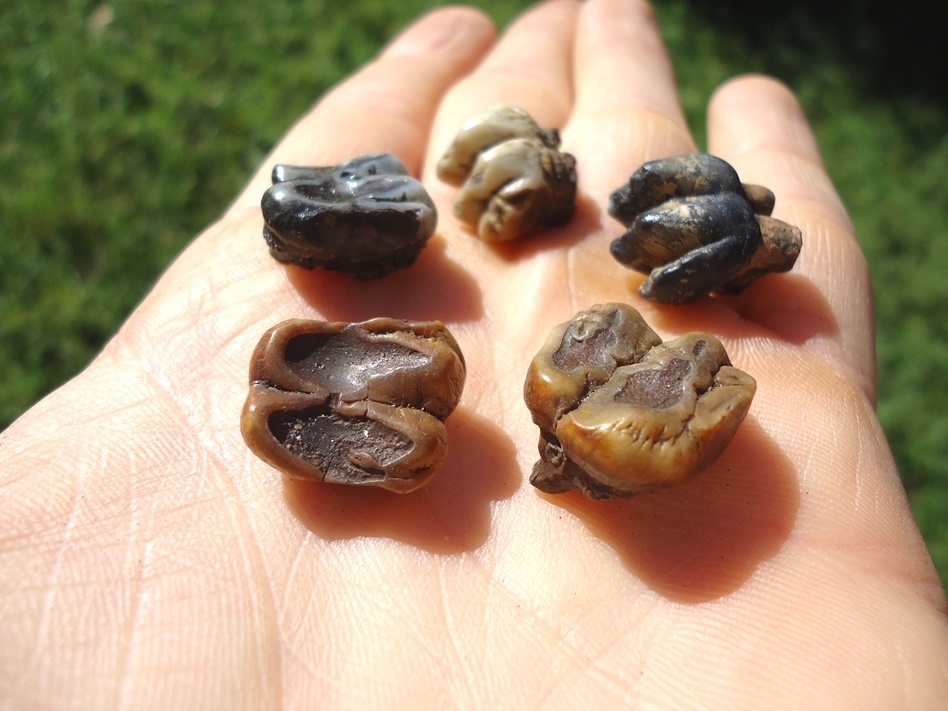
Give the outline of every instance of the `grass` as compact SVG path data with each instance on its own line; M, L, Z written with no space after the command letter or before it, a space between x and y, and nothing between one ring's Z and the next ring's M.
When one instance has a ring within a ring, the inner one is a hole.
M326 0L195 0L185 3L116 0L109 4L59 0L46 3L0 0L0 218L0 361L7 376L0 383L0 429L89 362L182 246L220 213L279 136L326 89L372 55L397 30L433 3L416 0L351 0L343 4ZM948 140L944 86L945 63L935 31L876 4L851 0L831 5L803 2L781 10L745 0L714 4L683 0L657 0L656 9L680 79L686 113L700 141L707 99L716 84L737 72L764 71L780 77L797 91L817 133L829 170L854 218L873 272L878 311L879 411L921 527L943 579L948 580L948 413L943 401L948 387L948 211ZM502 25L527 4L524 0L476 2Z

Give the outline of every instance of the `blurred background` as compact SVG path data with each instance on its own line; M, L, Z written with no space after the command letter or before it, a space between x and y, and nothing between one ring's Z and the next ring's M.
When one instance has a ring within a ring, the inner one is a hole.
M112 2L0 0L0 368L0 429L88 363L182 247L223 210L282 133L322 92L370 57L417 14L443 3L381 0L116 0ZM873 273L877 299L879 411L916 514L943 580L948 580L948 218L948 77L943 28L914 12L902 12L878 1L760 3L747 0L658 0L654 3L681 85L682 101L700 146L704 139L704 107L715 86L733 74L761 71L777 76L796 90L815 129L829 171L854 219ZM522 0L473 1L502 25L531 3Z

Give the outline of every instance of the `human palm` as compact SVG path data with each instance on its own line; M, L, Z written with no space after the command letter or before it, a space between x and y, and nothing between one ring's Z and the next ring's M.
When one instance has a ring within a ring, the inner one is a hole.
M13 708L628 708L933 708L948 695L948 639L943 592L916 528L874 411L873 315L867 267L798 105L786 88L761 76L736 79L718 90L709 109L709 150L733 163L744 181L767 185L778 195L775 215L802 228L805 247L792 273L764 278L739 295L670 308L644 302L634 293L641 278L616 264L607 247L622 228L604 212L608 194L646 160L694 150L661 41L649 10L636 0L556 0L524 14L497 43L487 20L473 10L444 9L419 20L372 63L332 92L293 129L226 214L186 249L91 367L13 424L0 438L0 619L6 635L0 654L0 696ZM733 363L756 378L759 388L747 419L722 457L696 480L672 490L611 503L540 494L526 484L539 436L520 397L526 366L552 327L594 303L631 302L663 338L703 329L723 339ZM265 329L291 316L351 321L380 316L444 320L463 348L469 372L460 407L448 420L449 462L429 486L408 496L283 479L244 447L238 428L251 350ZM272 163L328 164L375 151L392 151L421 176L442 213L438 232L412 268L375 281L282 267L267 255L258 203ZM544 126L561 127L564 149L578 157L581 198L570 224L511 246L486 245L464 231L450 215L453 189L437 180L433 166L464 120L502 102L522 105Z

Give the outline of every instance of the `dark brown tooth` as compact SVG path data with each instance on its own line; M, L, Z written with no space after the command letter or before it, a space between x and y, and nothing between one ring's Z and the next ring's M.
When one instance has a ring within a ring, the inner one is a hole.
M264 194L261 204L264 220L264 236L275 260L308 269L316 268L349 272L361 278L375 278L412 265L436 228L437 212L434 203L421 183L411 177L402 162L392 154L375 154L358 158L335 166L313 167L278 165L273 169L273 184Z
M629 229L611 243L610 250L617 261L630 268L650 275L639 290L641 296L657 302L675 304L687 303L714 293L735 294L766 273L788 271L793 266L802 246L802 233L798 228L770 217L775 201L774 194L765 187L741 183L736 171L722 159L701 153L650 161L635 172L627 183L612 194L608 212Z
M404 494L420 487L438 470L447 455L447 434L443 422L456 407L465 381L465 364L457 342L440 322L417 322L380 318L356 324L291 319L276 326L263 335L251 360L249 392L241 419L241 430L247 444L260 458L295 478L381 487Z

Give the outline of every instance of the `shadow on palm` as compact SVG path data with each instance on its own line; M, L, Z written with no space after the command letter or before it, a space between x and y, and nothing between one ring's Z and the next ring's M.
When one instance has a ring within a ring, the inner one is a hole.
M447 323L479 321L483 315L482 291L475 277L447 256L443 237L436 235L429 242L413 266L379 279L365 280L340 272L318 270L308 271L294 267L287 267L289 279L308 304L314 307L324 319L357 322L381 316L414 320L440 320Z
M485 542L490 530L490 504L508 498L520 487L521 477L516 461L514 445L507 435L487 419L474 414L468 408L458 408L446 422L451 446L447 461L436 477L424 488L403 496L373 488L357 488L285 478L284 494L290 509L308 529L327 540L367 537L393 539L431 553L449 554L475 550Z
M598 537L612 548L628 570L661 596L682 603L703 603L733 593L748 580L760 564L776 555L792 530L801 499L793 466L753 417L749 416L724 454L706 471L682 486L632 498L598 502L573 493L552 496L543 494L543 498L575 515Z

